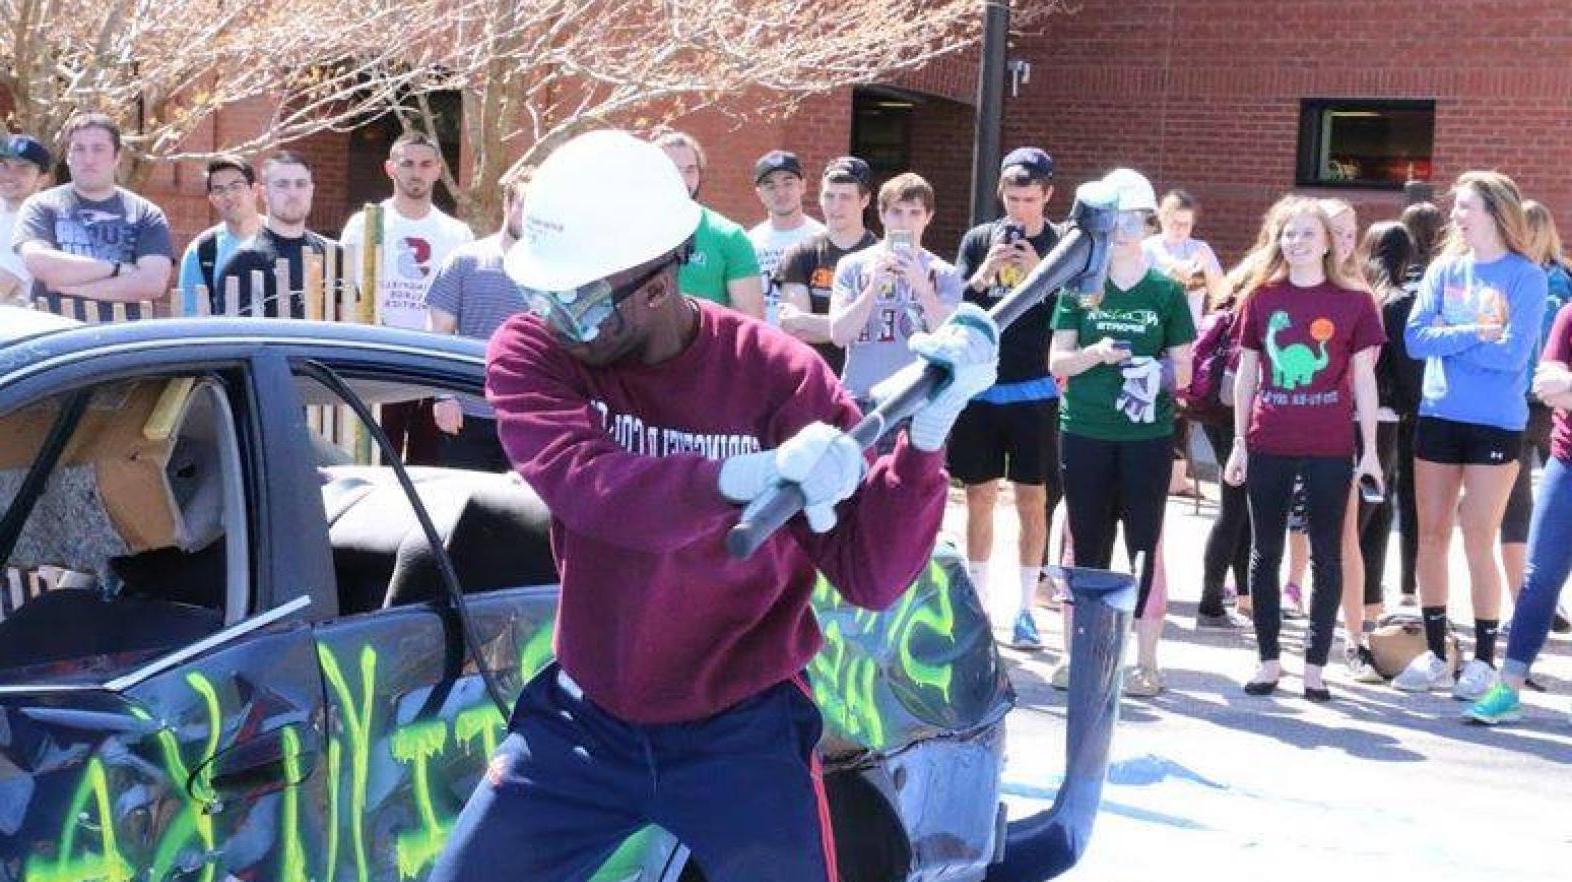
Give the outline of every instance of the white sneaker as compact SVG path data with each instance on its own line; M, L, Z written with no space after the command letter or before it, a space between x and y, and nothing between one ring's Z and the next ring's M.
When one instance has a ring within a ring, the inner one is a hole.
M1455 699L1473 702L1481 698L1497 680L1497 671L1488 664L1478 659L1472 659L1464 665L1452 689L1452 694Z
M1424 692L1453 687L1454 679L1447 662L1437 657L1432 651L1427 650L1412 660L1409 664L1392 682L1393 687L1401 691L1416 692Z

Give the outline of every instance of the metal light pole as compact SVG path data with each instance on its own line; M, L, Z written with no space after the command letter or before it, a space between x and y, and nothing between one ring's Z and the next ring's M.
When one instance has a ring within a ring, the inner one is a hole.
M970 215L973 227L994 217L999 162L1002 158L1002 119L1009 21L1009 0L983 0L984 13L983 36L976 108Z

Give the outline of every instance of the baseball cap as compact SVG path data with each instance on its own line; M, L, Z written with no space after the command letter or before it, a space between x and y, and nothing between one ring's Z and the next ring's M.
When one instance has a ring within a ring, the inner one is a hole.
M0 158L16 158L32 162L45 172L49 171L52 161L50 151L38 140L27 135L11 135L0 138Z
M1054 173L1054 162L1051 156L1044 150L1034 147L1020 147L1013 150L1004 158L1000 168L1001 172L1013 166L1022 166L1035 177L1051 179Z
M854 156L842 156L830 160L824 169L823 178L834 183L856 183L867 189L871 189L872 180L870 167L866 161Z
M782 150L772 150L760 157L755 164L754 173L754 180L756 184L771 173L778 171L787 171L802 179L803 173L801 164L796 154Z

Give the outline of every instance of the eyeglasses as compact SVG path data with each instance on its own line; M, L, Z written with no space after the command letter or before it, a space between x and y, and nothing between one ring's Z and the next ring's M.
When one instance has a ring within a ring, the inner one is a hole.
M573 343L589 343L598 337L602 327L617 311L617 306L678 261L674 255L632 280L615 286L602 279L566 291L552 292L526 288L522 289L529 311L538 317L563 340Z
M1115 224L1115 230L1126 236L1131 236L1143 234L1148 231L1148 224L1147 213L1143 211L1120 211L1116 213Z
M252 185L243 179L222 185L209 185L207 193L211 196L226 196L240 193L249 189Z

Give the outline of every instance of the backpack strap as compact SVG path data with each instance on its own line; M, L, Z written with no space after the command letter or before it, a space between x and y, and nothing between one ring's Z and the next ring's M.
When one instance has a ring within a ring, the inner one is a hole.
M217 270L216 263L217 258L218 234L216 230L211 230L202 234L196 241L196 252L198 261L199 271L204 284L211 294L214 290Z

